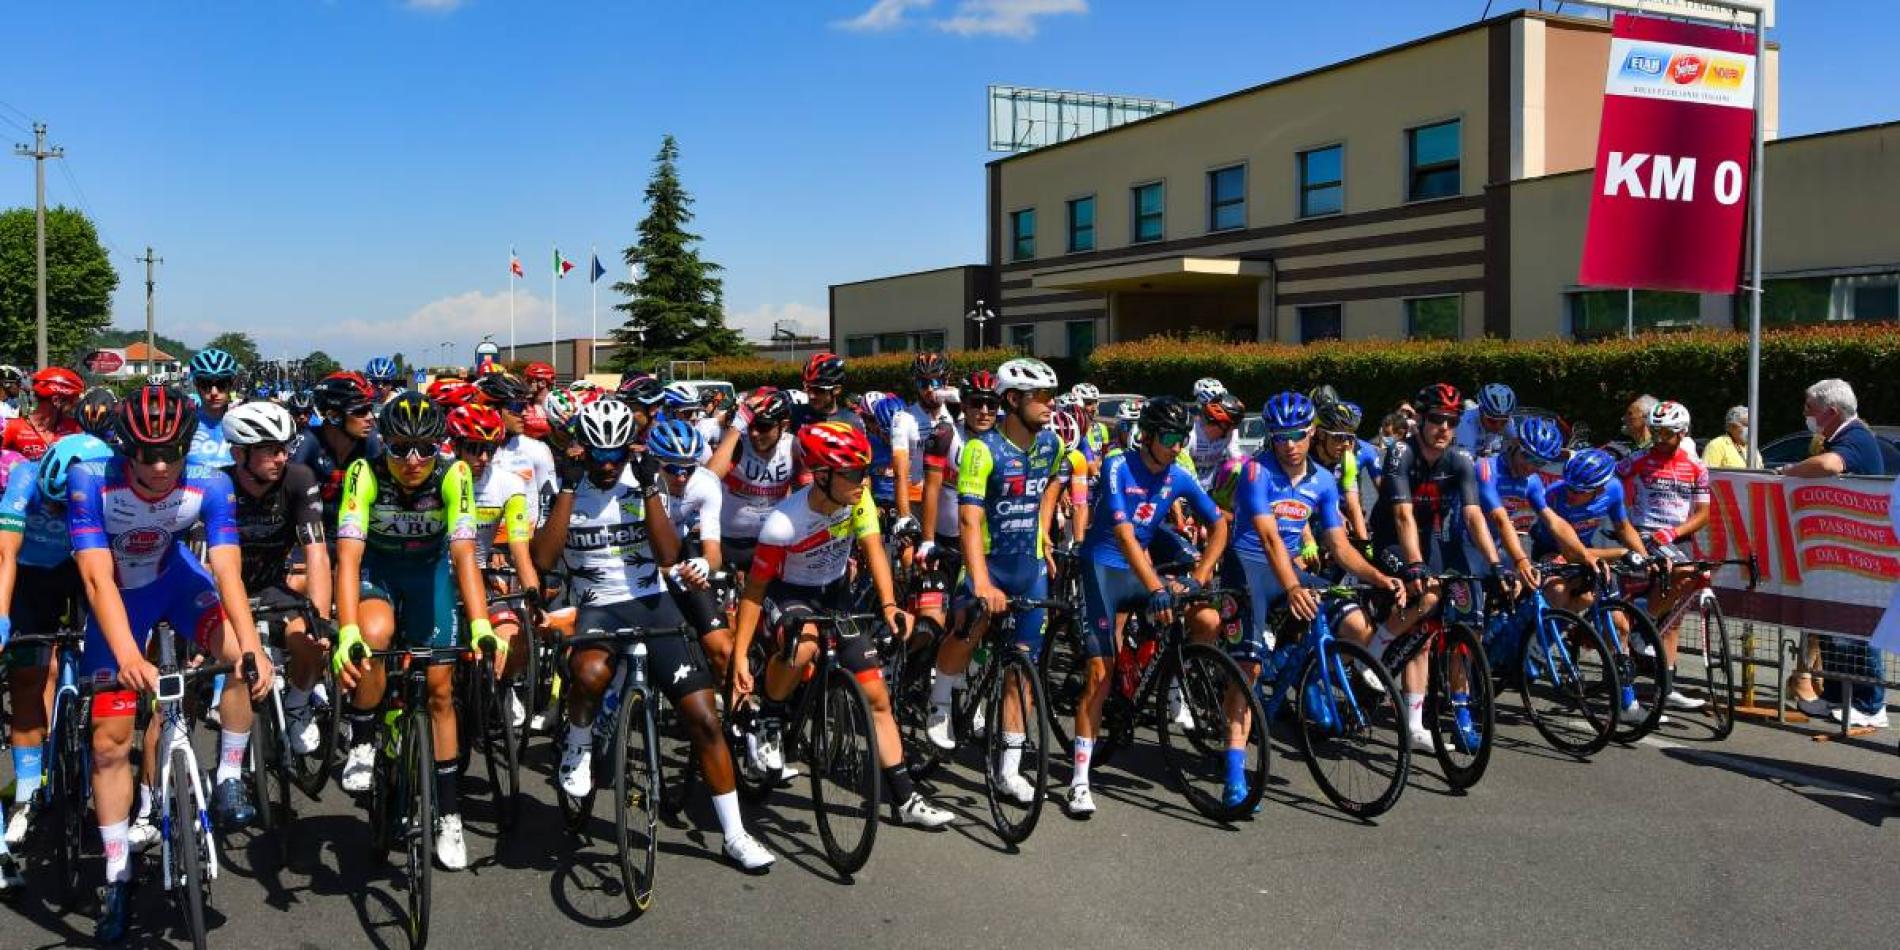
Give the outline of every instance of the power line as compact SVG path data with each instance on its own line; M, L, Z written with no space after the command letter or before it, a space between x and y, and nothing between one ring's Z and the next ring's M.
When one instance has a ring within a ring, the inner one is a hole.
M34 122L31 116L25 112L0 99L0 108L15 114L18 118L10 117L0 111L0 121L3 121L24 133L31 134L30 123Z
M115 258L120 252L103 227L101 217L92 207L72 170L70 157L57 166L80 206L92 223L101 241Z

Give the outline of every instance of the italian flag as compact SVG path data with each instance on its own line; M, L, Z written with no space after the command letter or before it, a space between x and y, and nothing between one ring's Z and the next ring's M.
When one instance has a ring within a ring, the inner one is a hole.
M554 268L555 272L558 277L563 277L576 266L574 263L564 258L560 253L557 248L554 252Z

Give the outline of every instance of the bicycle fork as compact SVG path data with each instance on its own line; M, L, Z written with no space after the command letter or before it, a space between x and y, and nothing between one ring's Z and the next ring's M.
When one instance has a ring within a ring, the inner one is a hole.
M211 822L205 806L205 781L196 765L185 723L176 708L165 711L160 745L163 750L163 763L160 770L160 824L163 866L165 870L165 890L171 890L181 883L175 870L177 858L172 851L172 828L179 817L173 813L174 804L169 793L173 771L180 761L186 764L195 816L187 816L186 820L195 820L199 834L208 842L212 834ZM214 880L218 877L218 849L207 847L204 851L206 859L204 870L207 881Z

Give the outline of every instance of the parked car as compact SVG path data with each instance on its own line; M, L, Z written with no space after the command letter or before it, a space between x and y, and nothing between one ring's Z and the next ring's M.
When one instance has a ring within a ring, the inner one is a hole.
M1244 416L1239 428L1238 443L1241 449L1248 455L1255 455L1264 447L1266 435L1265 419L1255 412Z

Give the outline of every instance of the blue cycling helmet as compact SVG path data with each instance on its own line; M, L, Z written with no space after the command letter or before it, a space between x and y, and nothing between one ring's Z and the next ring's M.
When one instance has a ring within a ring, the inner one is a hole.
M260 399L269 399L273 394L273 389L269 384L261 383L256 386L255 396Z
M680 465L697 463L704 451L704 439L693 425L683 420L672 419L656 424L648 436L647 449L662 463Z
M1269 399L1262 411L1262 418L1269 430L1281 431L1306 428L1314 424L1316 412L1313 402L1305 395L1295 392L1283 392Z
M683 409L699 409L701 404L694 389L686 384L677 382L666 386L663 390L663 398L664 404L667 408L676 410Z
M1537 461L1545 463L1554 461L1561 456L1564 443L1562 433L1553 421L1543 416L1527 416L1517 422L1517 444L1522 452Z
M872 416L876 423L887 435L893 431L896 418L904 410L902 400L890 394L881 392L865 393L863 400L867 413Z
M39 464L36 484L43 499L65 500L67 492L68 474L72 465L79 462L105 461L114 455L114 450L103 440L88 434L75 434L63 437L50 448Z
M1614 478L1616 463L1608 453L1600 449L1589 449L1573 455L1564 468L1564 481L1568 487L1580 490L1594 490L1604 487Z
M1480 388L1478 401L1481 414L1493 418L1507 418L1516 410L1518 403L1514 390L1508 385L1501 383L1490 383Z
M208 348L198 352L190 361L189 368L193 378L217 378L228 379L233 378L239 373L239 364L227 351L215 348Z
M365 378L373 383L392 383L399 380L400 375L397 365L391 358L379 356L371 359L367 364L363 374Z

